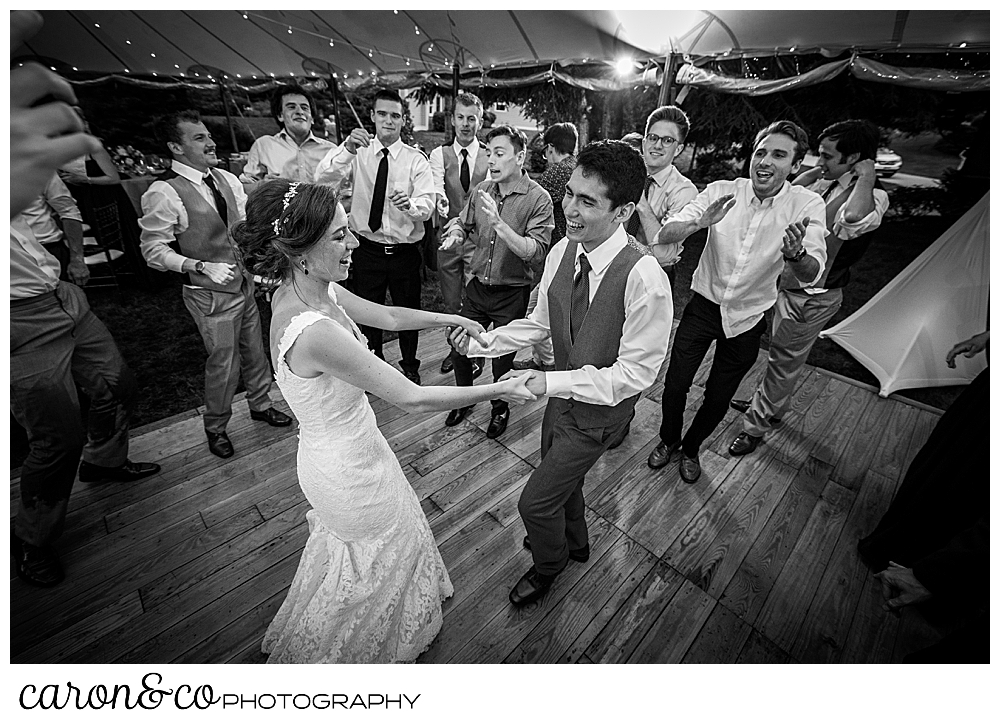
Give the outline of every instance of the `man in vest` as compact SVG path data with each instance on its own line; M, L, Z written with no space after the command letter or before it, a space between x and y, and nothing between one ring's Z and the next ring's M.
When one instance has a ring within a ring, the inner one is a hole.
M153 183L142 197L141 250L150 268L185 273L188 279L182 290L183 299L200 332L207 350L204 421L210 452L225 459L234 455L234 449L225 431L232 413L231 404L242 371L251 418L278 427L291 425L292 418L273 408L269 395L272 377L262 342L261 322L254 297L254 285L228 229L243 217L246 197L238 178L215 167L218 163L212 138L196 111L184 111L165 116L157 122L156 132L173 156L170 175Z
M818 165L797 178L794 183L820 194L825 201L827 262L819 279L814 284L804 284L786 271L780 278L778 298L775 305L767 370L751 400L732 400L731 407L745 413L743 430L729 447L731 455L744 455L756 449L766 432L779 422L788 405L800 374L818 335L840 308L844 289L850 278L850 268L865 253L871 240L870 232L878 228L889 204L888 196L877 182L874 164L879 140L879 129L868 121L848 120L827 127L820 136Z
M473 189L486 178L488 156L476 136L482 124L483 106L481 100L472 93L460 93L456 99L453 119L455 138L452 144L433 149L429 157L437 198L437 212L442 229L451 219L456 218L465 206ZM444 313L457 314L461 309L463 289L471 277L471 265L475 244L467 239L463 244L437 251L438 277L442 295ZM441 373L449 373L454 367L449 353L441 363Z
M597 141L582 149L562 201L566 219L566 237L555 245L546 259L537 306L530 316L483 335L486 343L481 345L459 329L451 335L458 351L494 357L532 345L551 335L557 371L529 371L528 388L535 394L550 397L542 424L541 461L523 489L518 508L527 532L523 545L531 551L534 564L519 580L508 596L516 607L541 599L570 560L585 562L590 554L582 488L585 474L627 426L639 395L653 383L665 358L673 313L669 284L656 259L627 235L621 225L631 216L643 190L644 169L641 157L621 141Z
M527 141L522 132L508 125L500 125L487 135L488 177L476 189L457 218L451 220L441 247L448 249L472 242L474 250L471 266L472 277L467 286L461 314L484 325L501 326L526 315L532 284L549 247L553 225L553 205L548 193L529 177L522 167ZM486 432L488 438L495 439L505 431L509 418L509 407L506 400L492 400L491 419ZM452 358L457 386L472 386L474 377L473 363L468 357L455 353ZM512 352L493 359L492 368L495 382L512 369L514 356ZM456 426L467 416L472 406L451 410L445 421L446 426Z

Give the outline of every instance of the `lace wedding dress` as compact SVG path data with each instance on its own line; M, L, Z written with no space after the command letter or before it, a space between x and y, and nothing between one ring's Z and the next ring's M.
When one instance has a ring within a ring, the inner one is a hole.
M441 602L454 591L422 509L397 460L379 429L364 391L326 373L310 380L293 374L284 357L302 330L320 320L332 318L310 310L293 317L281 338L275 367L278 386L299 422L298 475L301 488L313 509L306 513L310 534L287 596L266 633L261 647L271 663L382 663L414 661L432 642L442 626ZM364 339L352 321L350 334L344 329L344 344Z

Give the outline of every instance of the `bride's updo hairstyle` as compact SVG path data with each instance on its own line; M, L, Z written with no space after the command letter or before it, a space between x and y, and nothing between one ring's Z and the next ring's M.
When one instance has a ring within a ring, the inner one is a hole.
M246 218L233 226L232 234L243 255L246 269L267 279L288 279L291 274L292 259L309 251L326 233L334 219L338 203L337 195L327 186L303 183L294 183L284 179L273 179L259 184L250 192L246 205Z

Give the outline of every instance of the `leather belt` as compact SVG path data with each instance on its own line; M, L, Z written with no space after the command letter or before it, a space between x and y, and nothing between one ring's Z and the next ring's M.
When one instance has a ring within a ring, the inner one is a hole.
M393 255L399 252L398 245L393 245L380 243L367 238L362 235L355 232L352 232L359 242L369 247L376 248L386 255Z

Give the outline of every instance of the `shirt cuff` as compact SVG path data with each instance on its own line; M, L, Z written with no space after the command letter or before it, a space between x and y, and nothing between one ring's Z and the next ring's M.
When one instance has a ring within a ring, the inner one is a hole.
M573 383L571 370L559 371L545 372L546 382L546 396L555 397L566 399L571 399Z

